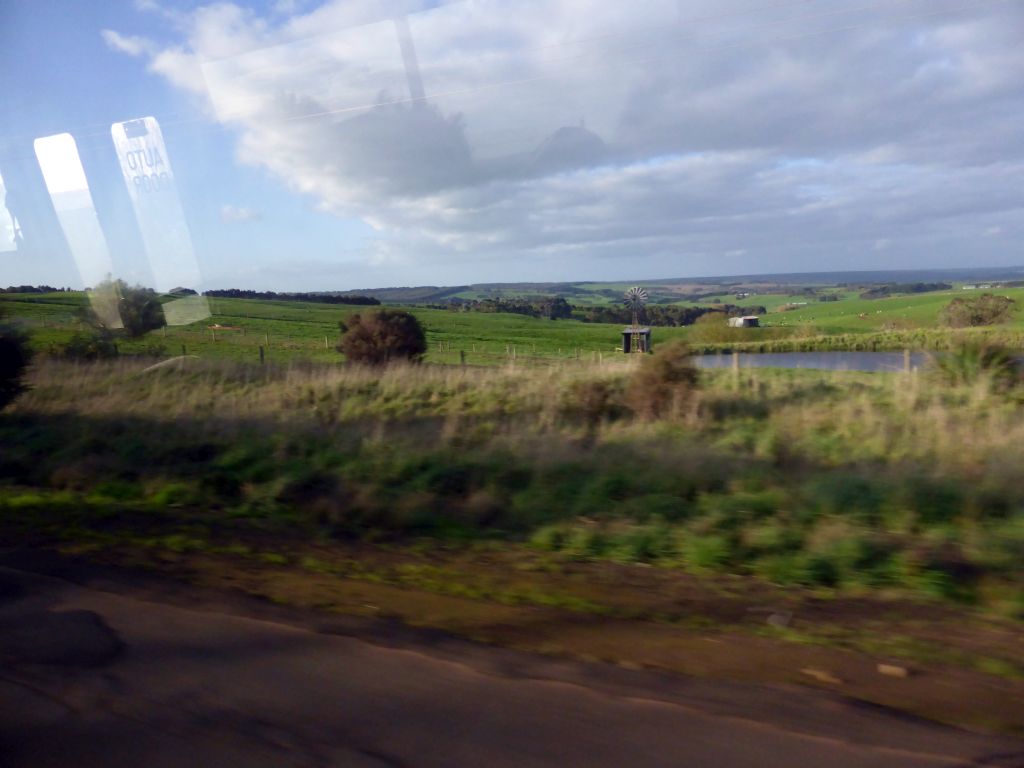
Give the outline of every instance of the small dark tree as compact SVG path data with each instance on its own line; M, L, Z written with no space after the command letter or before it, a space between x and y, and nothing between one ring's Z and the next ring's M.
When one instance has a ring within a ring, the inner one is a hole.
M18 328L12 325L0 323L0 409L3 408L25 389L23 377L31 358L27 336Z
M541 316L552 320L570 318L572 317L572 306L562 297L557 297L540 302L540 312Z
M162 306L155 292L151 289L140 286L130 286L122 280L108 280L97 285L90 293L91 306L85 313L84 320L99 331L110 331L121 328L127 338L138 338L150 331L163 327L166 323Z
M337 348L349 361L374 365L380 365L399 360L420 361L427 348L424 330L415 316L405 311L385 309L367 313L354 314L348 320L338 323L343 334Z

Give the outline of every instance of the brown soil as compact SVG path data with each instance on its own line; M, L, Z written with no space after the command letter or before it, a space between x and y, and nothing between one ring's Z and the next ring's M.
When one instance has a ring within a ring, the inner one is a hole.
M60 543L37 537L29 549L20 535L19 548L9 537L0 564L58 574L94 586L194 605L204 600L230 604L240 613L271 612L277 619L392 643L400 626L420 643L427 632L564 658L605 662L629 669L665 670L707 679L811 686L940 721L985 731L1024 735L1024 626L947 604L912 601L900 596L832 596L799 589L783 589L749 579L695 576L674 570L603 562L575 562L511 545L448 547L432 544L386 546L346 543L316 544L249 539L243 545L205 540L181 551L158 543ZM895 667L906 676L880 673L879 664Z

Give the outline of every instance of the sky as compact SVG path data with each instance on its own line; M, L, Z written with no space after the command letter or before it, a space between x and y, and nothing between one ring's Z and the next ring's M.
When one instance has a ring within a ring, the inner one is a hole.
M0 6L0 173L8 205L0 207L0 284L41 283L82 287L106 272L143 284L294 291L481 282L616 280L714 275L1019 265L1024 261L1024 0L515 0L269 0L265 2L6 0ZM148 118L144 137L114 142L111 124ZM75 141L69 159L67 139L35 141L68 132ZM157 152L161 166L134 167Z

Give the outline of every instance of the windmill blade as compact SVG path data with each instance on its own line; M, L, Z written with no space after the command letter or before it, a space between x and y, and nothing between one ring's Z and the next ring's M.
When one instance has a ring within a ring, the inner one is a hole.
M625 294L624 304L637 309L647 303L648 299L648 294L645 288L638 287L632 287Z

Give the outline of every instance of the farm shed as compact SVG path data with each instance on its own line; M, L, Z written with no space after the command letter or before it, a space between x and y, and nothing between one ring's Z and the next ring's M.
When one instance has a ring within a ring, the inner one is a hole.
M741 317L737 317L729 318L728 323L729 327L744 328L753 328L760 327L759 317L755 316L745 316Z

